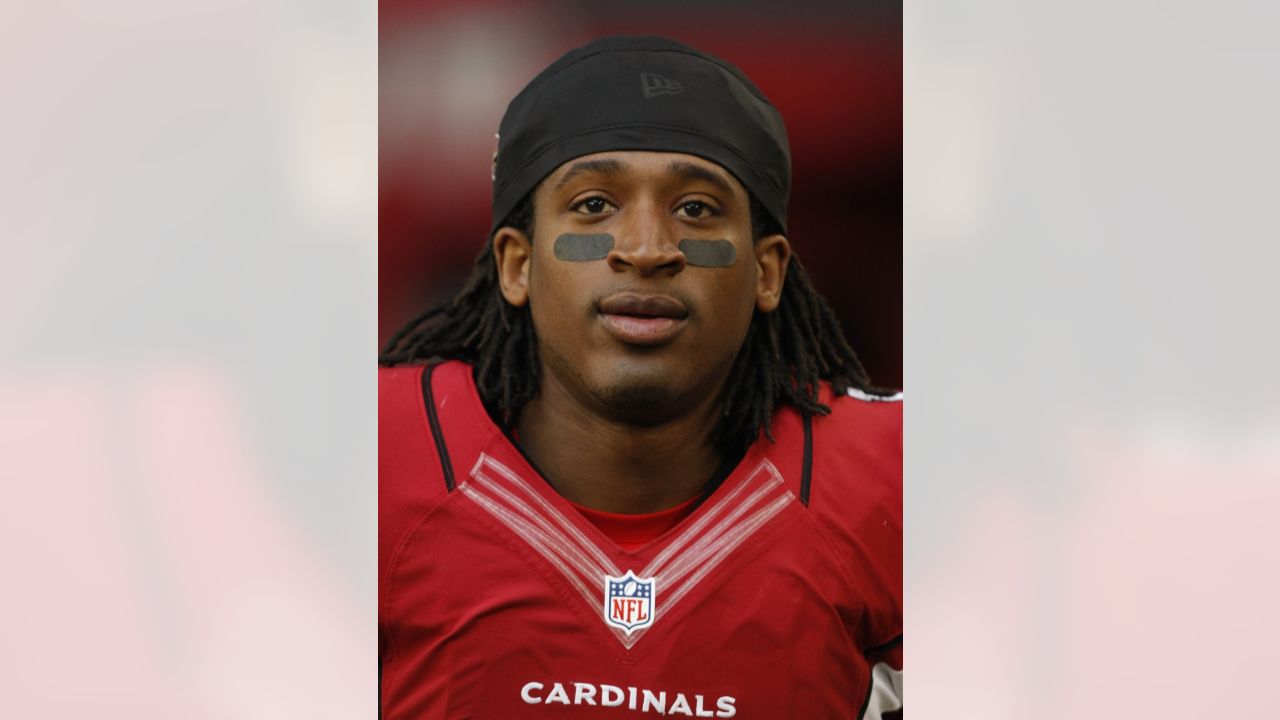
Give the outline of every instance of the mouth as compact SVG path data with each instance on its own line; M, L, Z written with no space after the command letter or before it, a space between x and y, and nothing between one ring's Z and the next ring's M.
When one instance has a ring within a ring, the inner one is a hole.
M647 295L625 292L611 295L598 302L597 308L606 330L621 342L633 345L658 345L670 341L682 328L689 314L687 306L675 298L664 295Z

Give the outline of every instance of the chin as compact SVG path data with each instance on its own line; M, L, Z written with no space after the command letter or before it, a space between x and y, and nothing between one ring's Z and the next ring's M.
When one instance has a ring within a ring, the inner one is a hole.
M547 371L559 377L568 390L582 401L594 406L599 414L617 422L646 427L661 424L691 410L705 399L705 390L717 384L704 375L692 376L667 354L649 352L638 357L601 354L575 363L546 346L542 355L547 364Z
M678 414L696 393L681 383L677 375L664 368L650 367L643 363L638 366L627 363L613 363L595 375L590 384L590 391L598 404L617 420L642 425L656 424L670 419L674 414Z
M614 384L598 389L595 393L597 401L613 415L615 419L639 425L649 425L659 423L669 419L680 404L681 394L670 386L656 383L631 382Z

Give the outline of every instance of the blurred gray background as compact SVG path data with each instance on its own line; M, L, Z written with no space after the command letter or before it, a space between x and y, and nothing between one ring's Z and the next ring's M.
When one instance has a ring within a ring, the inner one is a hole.
M0 76L7 93L0 133L0 508L0 715L7 717L351 718L375 713L375 451L373 349L383 332L378 312L378 61L395 47L378 43L375 4L217 3L196 8L130 0L109 6L8 4L0 13ZM1277 698L1270 673L1280 660L1274 527L1280 504L1280 414L1276 401L1276 186L1275 10L1257 3L995 3L908 2L902 9L902 384L906 386L908 703L927 718L1267 717ZM447 32L470 68L524 49L544 26L588 28L627 4L479 5L511 32ZM862 18L865 6L797 4L798 17ZM697 19L698 31L736 27L738 9ZM687 7L662 2L644 7L679 24ZM823 83L817 70L796 83Z

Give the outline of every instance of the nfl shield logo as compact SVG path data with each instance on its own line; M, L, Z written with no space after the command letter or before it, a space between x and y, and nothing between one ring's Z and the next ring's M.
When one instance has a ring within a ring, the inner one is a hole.
M636 630L650 626L654 618L654 597L656 593L656 582L654 578L643 579L636 576L633 571L628 570L624 576L620 577L605 576L604 617L607 624L623 630L629 635Z

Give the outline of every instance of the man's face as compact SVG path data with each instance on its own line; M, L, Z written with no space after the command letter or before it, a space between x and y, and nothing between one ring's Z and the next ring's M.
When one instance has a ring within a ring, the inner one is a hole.
M581 157L565 163L543 181L534 193L534 239L506 227L494 237L504 295L513 305L529 302L546 383L556 382L581 403L617 420L654 424L718 394L746 335L755 308L770 312L776 305L789 252L782 236L753 240L748 193L733 176L714 163L681 153L608 152Z

